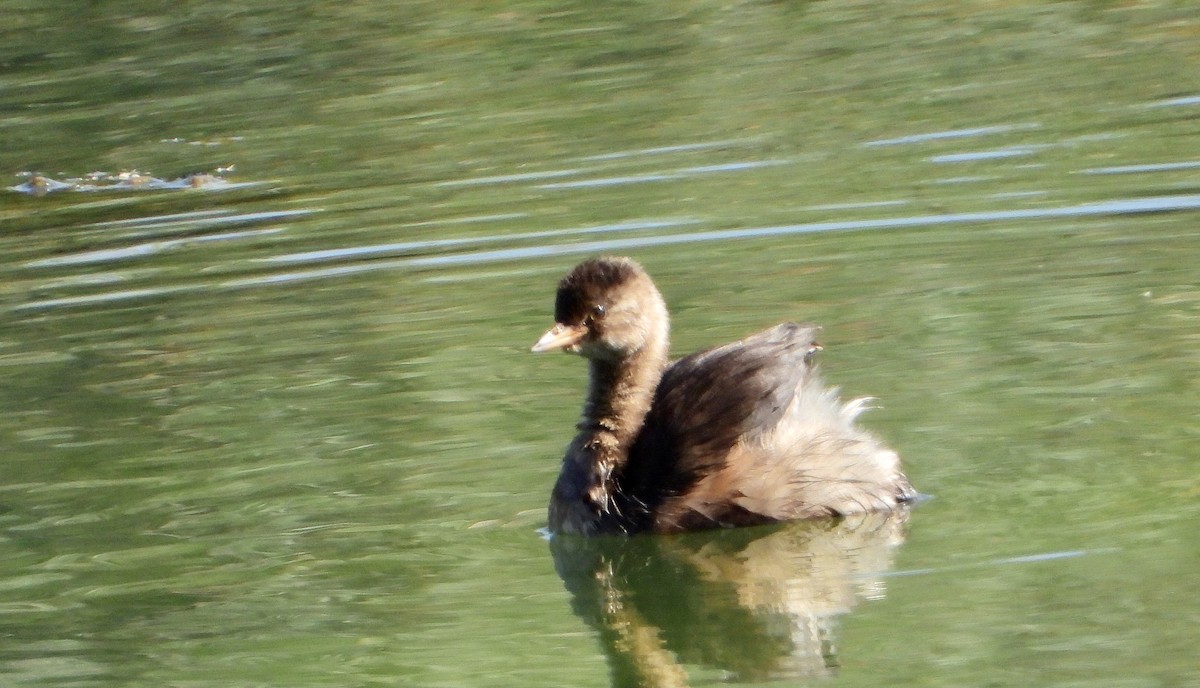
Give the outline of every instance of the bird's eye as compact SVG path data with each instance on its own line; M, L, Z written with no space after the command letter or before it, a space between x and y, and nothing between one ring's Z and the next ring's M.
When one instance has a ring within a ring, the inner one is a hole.
M601 318L605 315L606 309L602 304L595 304L592 309L592 313L595 318Z

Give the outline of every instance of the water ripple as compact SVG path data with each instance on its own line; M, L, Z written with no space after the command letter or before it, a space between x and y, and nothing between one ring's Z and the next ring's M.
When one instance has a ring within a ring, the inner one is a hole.
M1080 170L1080 174L1098 175L1157 172L1200 169L1200 161L1186 161L1181 162L1116 166L1091 168Z
M206 210L136 218L90 223L87 227L99 228L119 227L133 225L138 226L156 224L165 224L180 221L195 221L229 214L233 211L225 210Z
M194 244L259 237L283 232L283 228L269 228L271 229L248 230L177 239L153 241L120 248L96 250L26 262L21 267L28 268L42 268L101 263L147 256L156 254Z
M765 160L761 161L745 161L690 167L665 172L638 174L565 182L541 184L538 188L547 189L587 188L675 180L705 174L749 170L772 166L790 164L792 160Z
M640 220L604 225L568 229L447 239L426 240L320 250L295 253L258 259L259 263L292 264L322 262L352 258L364 258L408 253L421 250L487 243L504 242L537 238L619 232L649 229L658 229L698 223L698 220L686 218L657 220Z
M916 569L898 570L872 575L881 575L887 577L904 577L956 572L977 568L986 568L1000 565L1031 564L1120 552L1118 548L1108 547L1091 549L1054 551L994 559L976 563L939 567L933 567Z
M1147 104L1146 107L1154 108L1161 107L1172 107L1181 106L1200 105L1200 95L1192 95L1173 98L1157 101Z
M1200 210L1200 194L1192 194L1102 201L1059 207L982 211L857 220L832 221L608 239L604 240L413 257L237 278L210 284L177 285L159 288L136 289L26 302L15 306L13 310L24 311L153 297L181 292L244 288L283 284L384 270L425 270L569 255L593 254L681 244L763 238L840 231L911 228L943 225L1128 215ZM307 262L296 258L304 254L293 254L290 262ZM567 231L614 230L610 227ZM327 259L320 255L313 260Z
M702 151L746 145L754 141L750 139L730 139L730 140L663 146L608 153L583 157L582 160L593 161L621 159L633 157L665 154Z
M1024 124L999 125L959 129L904 136L894 138L875 140L862 143L861 147L874 147L922 143L931 141L971 137L1022 131L1040 128L1041 124L1033 123L1022 123Z
M320 209L300 209L281 211L266 211L247 213L229 214L225 211L214 211L206 216L199 214L187 214L156 216L88 225L97 235L101 235L105 238L140 238L174 234L229 225L255 224L268 221L292 219L318 213ZM117 233L110 231L118 227L126 227L128 231Z
M1027 156L1049 147L1045 145L1028 145L1026 146L1016 146L990 150L930 156L927 160L934 163L948 163L969 162Z
M437 183L437 187L453 187L487 185L528 181L534 181L580 175L593 171L597 168L575 168L560 170L550 170L534 172L486 176L442 181Z
M857 220L821 222L640 237L634 237L568 244L525 247L411 258L272 275L236 279L223 283L222 287L237 288L340 276L379 270L442 268L567 255L583 255L680 244L760 238L828 232L876 229L895 229L954 224L970 224L1003 221L1086 217L1194 210L1200 210L1200 195L1181 195L1094 202L1063 207L985 211Z

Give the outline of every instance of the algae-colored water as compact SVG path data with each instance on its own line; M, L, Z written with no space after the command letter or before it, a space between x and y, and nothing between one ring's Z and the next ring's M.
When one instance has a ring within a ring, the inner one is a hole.
M1183 686L1200 684L1193 645L1200 616L1200 481L1196 447L1200 393L1200 17L1189 3L1042 2L346 3L0 3L0 172L10 175L0 199L0 673L6 686L416 686L797 685ZM788 319L822 323L826 376L848 395L879 399L863 422L900 451L914 484L931 497L907 521L826 524L553 549L538 533L559 457L577 416L585 369L576 358L526 353L550 320L554 281L577 260L602 251L634 255L653 273L672 308L676 351L692 351Z

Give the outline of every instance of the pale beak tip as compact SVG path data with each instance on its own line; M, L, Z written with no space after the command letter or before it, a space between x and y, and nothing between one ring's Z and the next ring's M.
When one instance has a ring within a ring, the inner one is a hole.
M571 351L586 334L586 330L579 326L569 326L558 323L548 331L531 347L531 352L536 353L565 349Z

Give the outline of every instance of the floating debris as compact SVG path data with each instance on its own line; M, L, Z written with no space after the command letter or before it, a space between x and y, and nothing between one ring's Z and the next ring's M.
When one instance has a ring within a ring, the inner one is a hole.
M165 180L134 170L111 173L99 171L92 172L80 177L59 180L31 172L23 172L19 176L27 177L26 182L6 188L10 191L38 197L60 192L148 191L153 190L222 190L260 185L264 182L230 182L219 174L234 170L231 166L218 168L217 173L196 173L170 180Z

